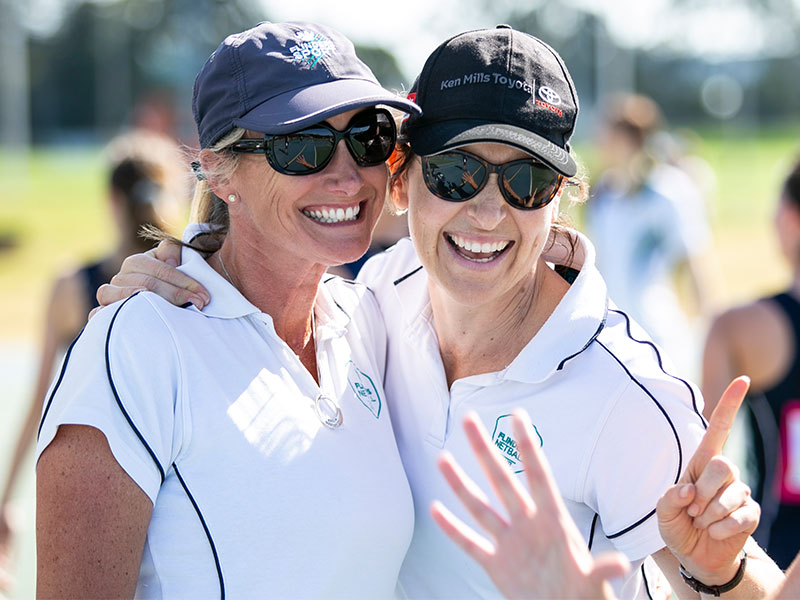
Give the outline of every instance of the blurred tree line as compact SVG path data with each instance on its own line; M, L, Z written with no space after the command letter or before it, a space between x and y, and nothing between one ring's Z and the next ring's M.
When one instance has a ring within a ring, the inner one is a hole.
M250 0L65 0L68 6L63 22L53 33L29 36L30 117L34 142L63 141L105 135L138 118L147 118L146 111L178 107L174 116L177 132L190 139L193 128L188 108L193 78L207 56L226 35L270 18ZM577 84L585 111L590 112L606 94L619 90L642 92L658 99L672 124L696 125L711 118L735 118L742 124L763 124L797 117L800 94L797 7L793 0L729 0L754 15L762 15L768 36L770 23L782 22L782 31L793 34L792 42L771 54L761 53L757 58L723 59L705 56L676 44L643 44L633 47L622 46L613 36L603 15L576 1L522 3L491 0L469 0L465 9L486 11L488 22L505 22L545 39L562 54ZM356 46L359 54L373 69L384 85L398 89L409 84L391 53L384 48ZM705 4L697 0L673 0L671 10L689 14ZM707 35L716 35L711 22Z

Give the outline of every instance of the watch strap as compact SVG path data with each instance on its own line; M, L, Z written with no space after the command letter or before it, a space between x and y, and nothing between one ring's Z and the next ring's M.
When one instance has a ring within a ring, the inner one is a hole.
M727 583L720 585L708 585L703 583L696 579L686 571L681 563L679 570L685 584L694 591L718 597L723 593L727 592L735 588L743 579L746 567L747 557L746 551L742 550L742 556L739 567L734 577Z

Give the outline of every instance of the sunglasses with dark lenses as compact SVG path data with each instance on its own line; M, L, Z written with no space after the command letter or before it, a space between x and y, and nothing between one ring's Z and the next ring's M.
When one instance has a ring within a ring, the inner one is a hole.
M444 200L455 202L464 202L476 196L485 186L491 173L497 173L499 188L504 199L513 207L523 210L532 210L544 207L554 199L565 177L542 163L532 159L522 159L500 164L493 164L474 154L459 149L422 157L423 178L430 192Z
M391 115L386 109L374 109L358 113L352 118L344 131L340 131L325 123L319 123L296 132L284 134L265 134L263 139L241 139L230 146L229 150L235 153L264 153L268 162L272 168L280 173L288 175L304 175L318 172L325 168L332 158L339 142L343 139L356 164L363 167L375 166L385 162L394 150L396 139L396 127Z

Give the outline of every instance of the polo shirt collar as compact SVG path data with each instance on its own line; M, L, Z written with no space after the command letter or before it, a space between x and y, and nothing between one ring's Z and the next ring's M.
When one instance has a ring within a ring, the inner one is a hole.
M209 317L231 319L243 317L252 314L261 312L256 306L251 303L229 282L212 268L201 254L191 248L183 247L180 270L200 283L206 288L210 295L210 301L200 312Z

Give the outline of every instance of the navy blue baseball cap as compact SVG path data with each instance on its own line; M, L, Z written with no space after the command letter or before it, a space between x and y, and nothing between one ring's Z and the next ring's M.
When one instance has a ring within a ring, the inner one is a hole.
M409 95L423 110L422 116L412 115L403 125L413 151L420 156L430 155L461 146L482 142L496 142L515 146L531 154L561 174L570 177L575 175L578 167L570 154L569 140L574 130L579 108L577 92L565 64L556 51L538 38L501 24L495 28L470 31L455 36L442 43L428 58Z
M383 88L367 65L356 56L352 42L337 31L315 23L303 22L276 23L262 22L253 28L227 37L207 60L195 80L192 105L201 147L210 147L234 127L275 134L293 132L342 112L378 104L387 105L412 114L420 114L420 109L411 101Z

